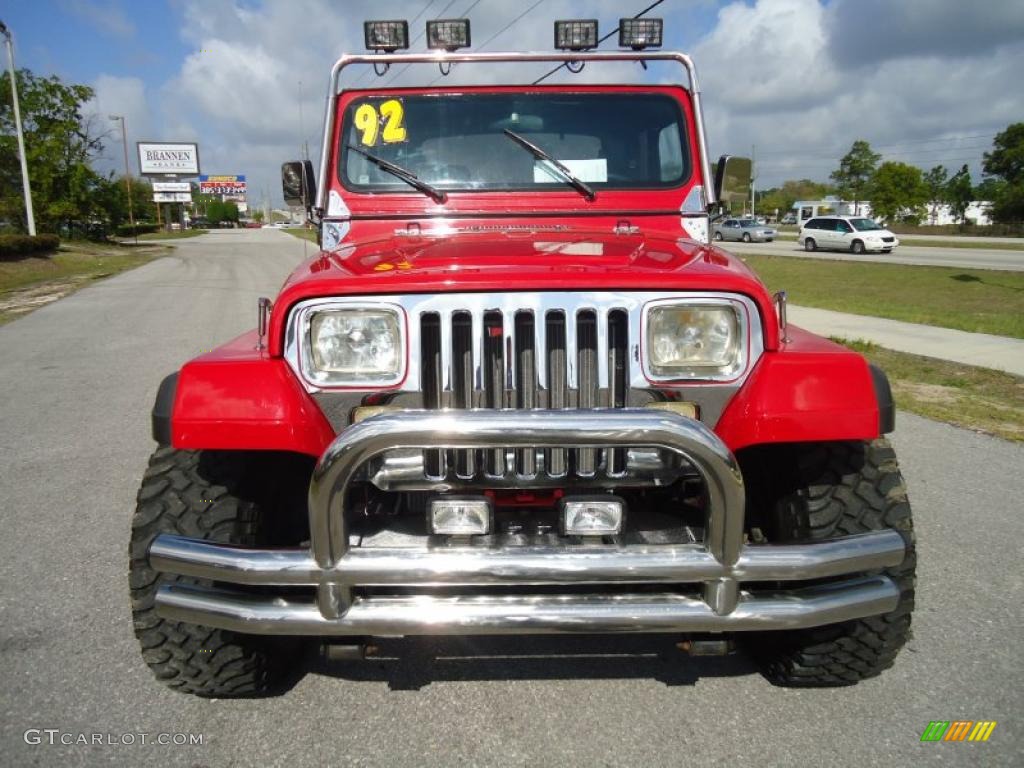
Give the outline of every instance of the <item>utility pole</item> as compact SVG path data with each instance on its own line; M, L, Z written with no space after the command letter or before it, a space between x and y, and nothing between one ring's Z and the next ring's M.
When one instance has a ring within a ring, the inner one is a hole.
M8 61L8 68L11 84L13 108L19 152L28 234L35 237L36 232L26 154L21 121L16 79L13 50L13 42L11 33L5 24L0 20L0 32L5 38Z
M756 153L756 145L752 144L751 159L751 217L756 219L755 212L755 183L756 176L754 170L754 165Z
M127 189L129 216L130 223L135 240L135 244L138 245L138 234L135 225L133 210L133 205L131 187L131 175L129 163L125 120L124 116L114 115L108 115L109 119L120 122L124 152L125 172L125 177Z

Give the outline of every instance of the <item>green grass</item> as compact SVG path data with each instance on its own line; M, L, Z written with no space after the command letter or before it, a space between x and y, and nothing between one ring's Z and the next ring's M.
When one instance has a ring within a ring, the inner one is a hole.
M314 229L308 229L296 227L292 228L286 228L284 231L298 238L314 242L316 242L317 236L317 231Z
M1020 442L1024 440L1024 378L1003 372L889 350L868 342L833 339L862 354L885 371L890 379L897 407L926 417Z
M62 243L58 252L49 257L30 258L11 262L0 262L0 325L23 315L46 302L39 300L49 296L64 296L93 281L134 268L165 254L167 249L157 245L135 248L85 242Z
M1024 273L1003 271L901 265L760 255L742 255L743 259L761 278L772 291L787 290L789 301L794 304L975 332L979 332L1024 339Z
M185 229L187 230L166 231L164 230L156 232L143 234L138 236L139 241L162 240L169 240L195 237L201 235L205 234L210 230L204 229ZM130 236L124 240L132 240Z

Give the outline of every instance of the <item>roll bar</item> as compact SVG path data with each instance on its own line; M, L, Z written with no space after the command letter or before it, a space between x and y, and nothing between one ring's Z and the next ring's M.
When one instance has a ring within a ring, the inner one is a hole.
M544 52L459 52L431 51L420 53L385 54L343 54L332 68L327 96L316 205L321 219L326 208L329 157L336 118L337 101L342 92L338 90L342 70L354 64L389 65L423 63L449 64L456 63L521 63L542 62L565 63L569 62L662 61L677 62L687 73L695 118L705 198L708 207L716 202L707 146L701 98L695 67L690 57L680 52L664 51L594 51L586 52L566 51Z

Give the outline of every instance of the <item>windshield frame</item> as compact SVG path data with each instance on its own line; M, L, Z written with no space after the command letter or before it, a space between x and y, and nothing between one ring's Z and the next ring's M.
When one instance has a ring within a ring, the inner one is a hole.
M694 182L700 160L698 138L694 136L689 123L690 111L664 86L560 86L523 87L515 86L469 86L453 90L437 91L419 88L346 91L347 98L338 104L337 130L334 137L335 167L334 176L346 194L369 196L408 194L409 188L391 184L370 186L353 184L347 174L348 159L347 134L357 104L366 99L497 96L544 96L553 98L579 96L596 99L603 95L636 96L661 99L669 102L679 129L679 143L683 164L681 175L667 183L624 186L616 183L586 181L599 194L624 194L644 192L671 193L685 189ZM480 187L462 186L431 180L426 181L446 193L461 196L484 195L490 197L497 193L548 195L564 192L568 184L553 179L550 183L535 183L523 186Z

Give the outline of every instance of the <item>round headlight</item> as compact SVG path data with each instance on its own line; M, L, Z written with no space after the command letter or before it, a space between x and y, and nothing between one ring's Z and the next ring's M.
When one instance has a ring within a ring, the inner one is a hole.
M650 373L659 378L674 378L730 375L740 363L742 356L741 324L736 310L731 306L680 305L653 306L648 312L646 335L647 358Z

